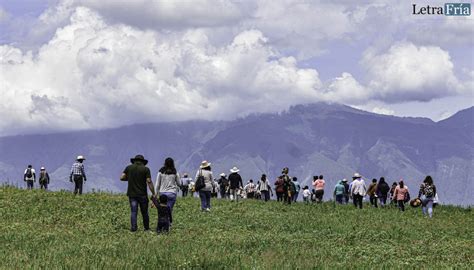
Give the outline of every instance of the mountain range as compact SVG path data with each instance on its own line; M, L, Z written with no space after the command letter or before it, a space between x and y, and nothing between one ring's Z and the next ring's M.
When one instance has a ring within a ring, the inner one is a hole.
M0 137L0 181L23 187L23 172L28 164L32 164L37 171L42 165L47 168L51 177L50 188L54 190L74 188L68 180L70 168L77 155L86 155L85 167L88 179L85 185L86 191L99 190L124 193L127 184L119 181L119 176L132 157L139 153L144 155L149 161L148 165L155 176L167 156L173 157L179 172L188 172L194 177L201 160L209 160L216 178L222 172L228 173L231 167L238 166L244 179L259 179L262 173L266 173L273 182L283 167L290 167L290 176L296 176L302 184L310 186L312 175L323 175L327 182L325 199L331 199L331 191L336 182L343 178L350 178L356 171L364 176L367 184L374 178L384 176L389 183L403 179L411 191L413 197L417 195L419 185L426 175L432 175L442 204L474 205L474 196L470 193L474 188L474 168L473 164L474 146L474 107L463 110L449 118L438 122L425 118L401 117L374 114L338 104L316 103L315 104L294 106L284 112L271 114L256 114L230 121L190 121L182 122L138 124L111 129L80 131L62 133Z

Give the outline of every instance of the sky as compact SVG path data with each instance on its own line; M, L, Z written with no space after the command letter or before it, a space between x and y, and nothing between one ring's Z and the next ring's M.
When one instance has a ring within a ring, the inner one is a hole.
M182 0L178 1L130 0L0 0L0 123L0 136L73 130L99 129L139 123L200 119L211 120L230 120L253 113L270 113L283 111L293 105L320 102L340 103L375 113L402 116L428 117L436 121L446 118L460 110L474 105L474 20L472 16L412 15L414 3L418 9L427 5L443 6L445 1L283 1Z

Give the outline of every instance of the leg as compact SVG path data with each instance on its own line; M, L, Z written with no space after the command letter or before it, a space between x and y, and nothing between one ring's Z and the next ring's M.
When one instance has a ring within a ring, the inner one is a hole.
M377 197L374 197L374 204L375 208L379 208L378 207L377 203L378 199Z
M211 193L210 191L206 191L206 208L209 209L211 208Z
M129 201L131 210L131 231L133 232L137 230L137 222L138 204L138 200L134 197L129 197Z
M430 200L427 202L428 214L431 219L433 215L433 200Z
M143 225L145 230L149 230L149 221L148 204L148 200L147 196L137 198L140 200L138 200L142 217L143 221Z
M205 208L206 204L206 200L204 191L200 190L199 193L199 195L201 203L201 210L203 210L204 211L206 207Z

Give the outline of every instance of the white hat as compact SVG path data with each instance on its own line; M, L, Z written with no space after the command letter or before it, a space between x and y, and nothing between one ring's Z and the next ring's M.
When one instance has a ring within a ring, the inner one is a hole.
M41 167L40 170L45 170L45 167Z
M234 166L231 170L230 168L230 172L232 173L236 173L240 171L239 170L238 168Z
M353 177L353 179L360 178L361 178L361 175L359 173L355 173Z
M211 164L211 163L205 160L203 162L202 160L200 167L201 169L209 167Z
M80 155L78 156L77 156L76 160L85 160L84 156Z
M225 173L221 173L220 175L221 177L225 177L227 175Z
M343 182L347 182L347 179L345 178L341 181Z

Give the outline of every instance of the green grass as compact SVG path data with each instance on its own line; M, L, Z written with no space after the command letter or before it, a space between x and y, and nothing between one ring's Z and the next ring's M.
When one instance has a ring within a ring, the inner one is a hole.
M129 203L125 195L91 194L75 197L71 193L57 192L27 191L3 186L0 190L0 268L10 269L51 268L94 268L117 269L164 268L253 268L257 269L360 268L473 268L474 250L474 218L470 208L436 207L434 219L423 218L420 209L408 209L404 214L395 209L355 209L351 206L334 207L332 203L317 205L294 204L290 206L275 202L245 201L237 203L213 199L211 213L200 213L198 198L178 198L174 211L174 226L171 234L163 235L143 231L140 222L138 233L129 233ZM156 209L150 210L152 228L156 226Z

